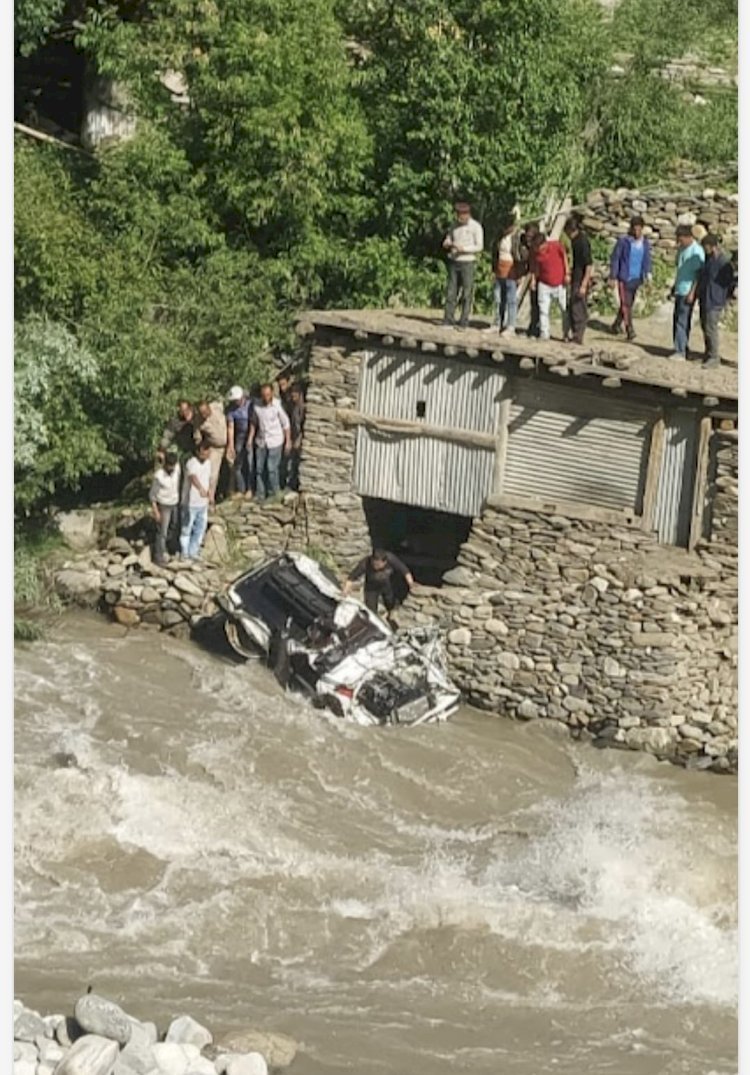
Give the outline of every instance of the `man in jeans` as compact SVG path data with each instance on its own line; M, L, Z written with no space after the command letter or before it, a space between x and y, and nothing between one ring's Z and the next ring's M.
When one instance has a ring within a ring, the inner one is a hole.
M178 449L173 446L166 449L163 464L156 468L149 495L153 517L157 526L154 554L154 562L161 566L167 563L167 542L170 531L178 525L181 468L178 459Z
M231 498L252 498L251 484L252 468L252 459L248 456L247 442L253 407L252 403L245 393L241 386L235 385L229 390L226 414L227 439L226 458L231 467Z
M550 309L552 300L555 300L562 314L563 324L563 337L567 336L567 297L566 288L570 281L566 251L558 240L548 240L542 231L535 238L531 253L531 269L530 288L538 293L540 340L550 340Z
M211 470L210 447L207 442L203 441L195 447L195 454L188 461L185 467L185 483L183 491L183 520L180 536L181 559L197 559L206 531L209 504L213 504L213 493L211 489Z
M255 461L256 471L256 497L260 501L277 497L280 489L279 472L282 454L288 454L291 446L290 424L289 419L281 403L274 398L272 385L266 383L261 386L259 404L255 407L248 437L248 453L252 452L253 441L256 449Z
M513 216L506 218L493 252L493 260L495 323L490 332L499 331L502 336L515 336L518 302L518 280L526 273L525 253L521 243L521 233Z
M652 260L650 242L643 236L644 220L639 216L633 216L631 220L628 234L619 238L612 253L610 265L610 283L617 288L618 313L611 328L613 334L618 335L624 326L629 341L633 341L635 337L632 315L636 295L643 282L651 278Z
M476 261L484 246L484 235L482 225L472 218L470 205L465 202L457 202L455 206L456 222L443 240L443 247L448 253L448 282L443 325L455 328L454 314L460 286L462 294L462 304L459 328L468 327L472 307Z
M572 268L569 304L571 336L573 342L582 344L588 319L587 294L593 270L593 262L589 239L582 227L582 217L577 213L573 213L565 223L564 230L571 244L572 260Z
M735 278L734 269L727 255L722 251L718 237L709 233L703 240L703 248L705 252L705 261L698 280L697 294L699 303L701 326L705 342L705 352L704 367L715 367L720 364L719 343L719 319L735 289Z
M698 279L704 266L705 256L703 248L694 238L690 226L684 224L677 227L676 232L678 250L676 258L676 273L672 293L674 301L673 327L674 351L671 357L677 359L686 359L694 305L697 295Z

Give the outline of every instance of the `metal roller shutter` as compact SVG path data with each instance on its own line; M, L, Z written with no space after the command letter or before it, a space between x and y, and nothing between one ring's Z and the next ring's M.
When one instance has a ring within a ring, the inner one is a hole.
M628 509L638 514L641 510L650 433L657 414L656 409L602 398L601 393L517 380L513 386L503 487L505 493L576 502L615 509Z

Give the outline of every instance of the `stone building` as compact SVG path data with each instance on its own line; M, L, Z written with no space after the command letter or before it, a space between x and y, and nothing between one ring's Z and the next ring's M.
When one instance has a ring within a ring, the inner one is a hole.
M482 332L446 330L429 318L380 311L308 312L298 322L308 386L307 420L301 472L301 495L286 528L286 543L325 551L344 572L374 542L401 554L421 585L402 613L417 621L437 620L445 627L451 670L472 704L518 718L549 717L611 742L706 766L732 768L736 751L737 481L737 381L734 369L708 370L650 355L637 347L581 347L519 338L492 342Z

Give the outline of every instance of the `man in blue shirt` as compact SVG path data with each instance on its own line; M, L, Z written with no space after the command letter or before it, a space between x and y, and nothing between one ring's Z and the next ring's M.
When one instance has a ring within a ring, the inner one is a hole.
M673 358L686 358L694 305L697 295L698 279L704 264L705 256L703 248L694 238L690 226L686 224L677 226L676 233L678 248L676 259L676 273L672 293L674 300L673 326L674 348Z
M226 457L231 467L233 498L252 498L253 459L247 447L248 432L253 413L253 405L241 386L234 385L228 394L228 405L226 410L227 438Z
M699 300L701 326L705 342L705 352L704 367L714 367L720 365L719 344L719 319L725 308L727 302L733 295L736 285L734 269L728 257L721 249L719 239L716 235L708 234L703 241L705 260L698 279L697 295Z
M651 279L651 250L649 242L643 235L644 221L640 216L634 216L631 220L628 234L619 238L611 256L610 269L610 283L617 286L618 313L611 328L612 333L618 335L624 326L629 341L636 339L632 319L633 306L638 289L644 281Z

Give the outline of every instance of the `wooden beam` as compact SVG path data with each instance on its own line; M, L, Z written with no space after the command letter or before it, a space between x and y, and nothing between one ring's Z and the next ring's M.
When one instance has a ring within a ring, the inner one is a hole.
M700 421L696 461L695 482L690 529L688 543L688 550L693 550L703 535L703 529L705 510L706 491L708 482L708 467L710 451L710 441L712 433L712 421L710 416L704 416Z
M91 156L94 156L79 145L73 144L51 135L27 126L17 121L14 121L14 129L28 136L44 142Z
M496 444L495 435L472 431L432 425L420 422L366 415L359 411L346 408L336 408L335 414L338 421L348 427L357 427L361 426L374 432L403 437L429 437L437 440L485 449L495 450Z
M498 409L496 442L492 486L492 496L500 496L502 492L509 435L509 426L511 403L511 397L507 396L500 401Z
M649 532L653 530L653 520L661 470L665 439L665 423L663 413L653 424L644 486L642 516L643 529Z

